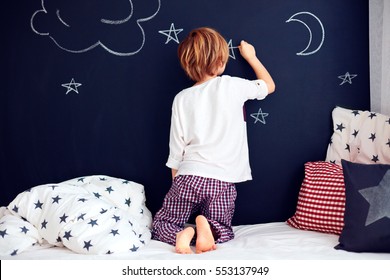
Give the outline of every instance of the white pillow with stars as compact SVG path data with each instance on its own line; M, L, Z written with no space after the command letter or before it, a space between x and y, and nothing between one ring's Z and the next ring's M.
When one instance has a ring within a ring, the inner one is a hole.
M372 164L390 164L390 117L382 114L368 111L355 110L351 110L340 107L336 107L332 112L333 126L333 133L327 150L326 161L332 162L340 165L342 159L357 163Z

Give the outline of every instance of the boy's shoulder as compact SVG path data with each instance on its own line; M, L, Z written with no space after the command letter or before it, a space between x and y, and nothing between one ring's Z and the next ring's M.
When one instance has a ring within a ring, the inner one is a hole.
M195 91L200 89L201 90L206 85L218 83L224 83L234 81L246 81L248 80L239 77L227 75L221 75L223 76L218 76L204 83L197 85L196 84L192 86L183 89L177 94L181 94L183 92L188 92Z
M222 76L221 77L221 81L229 83L245 83L250 82L250 80L236 76L224 75Z
M207 88L206 85L216 84L223 87L228 87L228 88L234 84L240 85L240 83L247 83L248 81L246 79L234 76L227 75L223 75L214 78L202 84L198 85L194 85L183 89L179 92L176 94L175 99L178 99L185 98L187 95L188 97L194 94L196 95L197 93L201 92Z

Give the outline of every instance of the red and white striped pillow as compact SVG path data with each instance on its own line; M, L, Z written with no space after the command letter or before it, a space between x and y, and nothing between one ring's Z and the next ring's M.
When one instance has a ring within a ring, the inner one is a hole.
M336 164L322 161L316 162L309 162L305 164L305 176L299 193L297 206L295 214L287 220L287 224L293 227L304 230L310 230L327 233L340 234L343 228L344 224L345 196L345 187L342 167Z

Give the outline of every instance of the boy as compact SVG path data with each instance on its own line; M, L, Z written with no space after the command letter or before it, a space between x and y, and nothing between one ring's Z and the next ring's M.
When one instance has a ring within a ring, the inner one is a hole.
M258 80L253 81L222 75L229 57L229 50L225 39L215 30L204 27L193 30L179 45L178 54L182 66L187 75L195 82L194 86L183 90L173 100L169 148L170 152L166 165L172 169L173 183L164 200L162 208L157 212L153 222L152 238L175 246L176 252L184 254L193 253L190 246L196 240L195 253L202 253L216 249L216 243L222 243L234 238L231 224L236 196L235 183L251 180L245 120L243 114L243 104L250 99L263 99L275 90L273 79L257 57L253 46L242 40L239 47L240 53L253 69ZM192 213L201 212L195 219L196 229L184 226Z

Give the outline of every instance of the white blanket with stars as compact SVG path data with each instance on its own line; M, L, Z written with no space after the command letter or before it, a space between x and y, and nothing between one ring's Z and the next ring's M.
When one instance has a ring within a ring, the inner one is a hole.
M75 252L83 254L106 254L136 251L147 243L151 238L150 231L152 216L145 204L144 186L134 182L107 176L87 176L56 184L48 184L37 186L20 194L11 202L7 208L3 207L0 212L0 255L14 255L19 254L33 245L43 244L47 243L54 246L66 247Z

